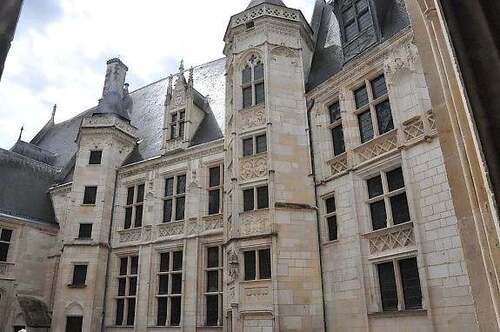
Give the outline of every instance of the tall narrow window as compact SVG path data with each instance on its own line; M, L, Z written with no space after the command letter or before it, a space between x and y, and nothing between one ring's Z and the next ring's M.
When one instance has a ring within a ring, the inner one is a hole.
M330 123L329 127L331 131L332 136L333 144L334 155L336 156L345 152L345 147L343 130L340 106L339 102L335 102L335 103L329 106Z
M242 141L243 156L248 156L266 152L267 150L267 139L266 134L261 134L252 137L244 138Z
M138 278L138 256L121 257L120 260L118 281L118 290L116 298L116 314L115 325L120 326L134 326L135 322L135 314Z
M209 168L209 184L208 193L209 199L208 214L210 215L222 213L223 191L223 185L222 187L223 179L223 167L220 165L215 167Z
M390 226L411 221L408 205L404 180L403 173L401 167L388 172L382 172L378 175L367 180L368 196L368 201L372 223L373 230L381 229Z
M185 125L185 110L180 110L182 111L175 112L170 114L170 138L171 140L179 138L181 139L184 137Z
M2 262L6 262L8 258L8 254L10 245L11 244L12 236L13 231L5 228L0 228L0 261Z
M167 178L165 181L165 188L163 202L164 200L163 213L163 222L180 221L184 220L185 208L186 182L186 174L182 175L179 175Z
M96 165L101 164L102 158L102 151L98 150L100 151L91 151L90 154L89 160L89 164L94 165Z
M82 332L83 322L83 317L81 316L69 316L67 317L66 318L66 327L65 331L68 332Z
M381 75L370 81L365 81L363 85L354 91L354 96L356 107L361 143L364 143L372 139L376 136L386 133L394 129L391 107L389 101L387 88L384 75Z
M124 229L128 229L132 228L132 220L133 222L133 227L137 228L142 227L144 196L145 184L140 184L138 185L129 187L127 190L127 199L125 207L125 218Z
M250 211L256 209L265 209L269 207L269 199L268 186L256 186L258 187L249 188L243 190L243 211Z
M97 187L95 186L86 186L84 190L84 193L83 204L89 205L93 205L96 204Z
M361 32L373 25L373 23L368 4L367 0L354 0L352 1L345 1L342 10L342 23L344 35L344 40L347 42L354 40Z
M81 287L85 286L86 283L87 271L88 266L83 264L77 264L79 265L74 265L73 276L71 287Z
M377 266L381 299L383 311L422 309L422 298L421 287L417 264L417 258L411 258L399 260L396 259L392 261L379 264ZM401 287L398 287L398 282Z
M205 291L206 307L206 326L222 326L223 290L223 266L222 247L207 247L207 253L205 269L206 281Z
M332 196L325 199L326 216L326 220L328 233L328 240L330 241L334 241L338 239L338 231L336 211L335 197L333 196Z
M252 57L249 61L247 65L242 72L242 88L243 104L243 108L246 108L264 103L265 101L264 69L264 66L261 60L256 58L257 57Z
M174 251L160 254L158 277L157 308L157 326L179 326L181 319L182 285L183 261L183 251Z
M271 279L271 253L270 249L262 249L258 250L245 251L243 254L244 258L244 277L246 281L255 280L262 280Z

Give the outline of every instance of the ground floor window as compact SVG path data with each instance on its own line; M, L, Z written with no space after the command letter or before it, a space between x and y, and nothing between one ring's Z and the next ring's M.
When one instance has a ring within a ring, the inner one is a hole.
M215 246L213 247L208 247L206 252L205 269L205 274L206 278L205 285L206 313L206 326L222 326L223 292L223 266L222 247Z
M160 267L158 273L157 310L157 326L179 326L181 321L182 287L183 259L183 251L165 252L160 254Z
M66 332L82 332L83 318L82 316L70 316L72 317L67 317L66 322Z

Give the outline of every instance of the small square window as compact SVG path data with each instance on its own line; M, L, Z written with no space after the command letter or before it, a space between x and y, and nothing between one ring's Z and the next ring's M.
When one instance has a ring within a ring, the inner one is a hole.
M388 183L389 191L391 192L398 189L405 187L403 174L402 172L402 168L398 168L396 169L386 173Z
M243 191L243 199L244 211L249 211L254 210L254 190L253 188L251 189L247 189Z
M68 332L82 332L83 324L83 317L81 316L68 316L70 317L66 317L66 327L65 331ZM15 331L19 331L21 330L17 330Z
M74 265L73 277L72 282L72 286L85 286L87 273L87 265Z
M335 198L333 196L326 199L325 200L326 210L327 214L329 214L335 212L336 210Z
M329 241L334 241L338 239L337 220L336 216L332 216L327 218L328 233L328 237Z
M253 155L253 138L245 138L247 139L243 139L243 156L248 156Z
M101 164L102 160L102 151L91 151L90 153L89 164L94 165Z
M262 153L267 151L267 139L265 134L263 135L256 136L256 153Z
M92 235L92 224L87 223L85 224L80 224L78 236L79 239L91 239Z
M87 186L86 188L85 186L84 195L83 204L94 205L96 202L97 187L95 186Z

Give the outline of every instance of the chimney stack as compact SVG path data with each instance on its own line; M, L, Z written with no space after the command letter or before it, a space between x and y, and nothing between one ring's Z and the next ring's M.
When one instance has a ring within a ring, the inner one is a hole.
M128 68L119 58L114 58L107 61L107 68L104 85L103 92L103 98L111 94L117 93L123 98L123 92L126 75Z

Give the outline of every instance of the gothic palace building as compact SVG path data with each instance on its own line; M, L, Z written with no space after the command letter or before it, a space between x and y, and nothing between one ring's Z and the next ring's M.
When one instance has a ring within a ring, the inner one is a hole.
M108 60L102 97L96 106L67 121L55 124L54 115L30 142L20 140L8 151L0 149L0 331L181 331L235 331L254 332L293 331L481 331L471 284L475 272L467 269L435 118L414 35L403 0L317 0L311 22L306 21L300 10L289 8L280 0L253 0L245 10L231 17L225 36L224 58L189 69L181 65L178 73L129 93L125 80L128 67L118 59Z

